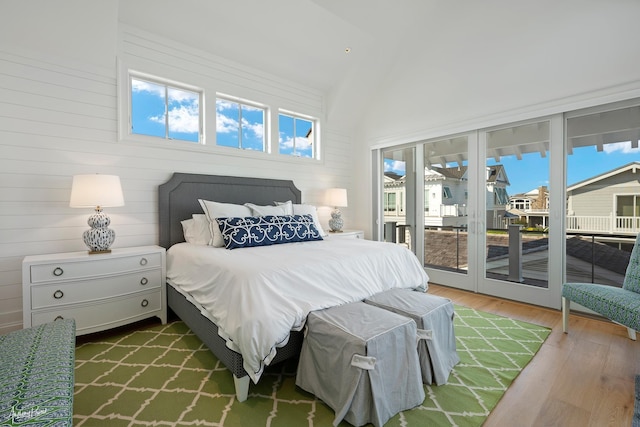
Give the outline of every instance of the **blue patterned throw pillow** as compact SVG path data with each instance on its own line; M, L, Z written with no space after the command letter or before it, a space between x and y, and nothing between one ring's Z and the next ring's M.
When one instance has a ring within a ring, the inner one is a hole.
M323 240L314 223L311 215L285 215L279 216L216 218L222 234L225 247L229 249L241 248L307 241Z

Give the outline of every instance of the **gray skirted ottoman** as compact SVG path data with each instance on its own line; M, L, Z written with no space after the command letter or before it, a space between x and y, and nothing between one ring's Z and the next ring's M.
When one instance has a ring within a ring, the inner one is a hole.
M75 344L75 323L73 319L65 319L16 331L0 336L0 426L72 426L74 382Z
M335 411L334 426L344 419L355 426L371 423L377 427L381 426L398 412L412 408L422 403L425 397L420 377L420 370L416 347L417 334L415 322L408 318L361 302L356 302L309 313L307 318L306 333L301 352L297 373L296 384L303 389L315 395Z
M460 360L456 350L456 342L453 324L454 310L453 304L449 299L409 289L392 289L366 298L365 303L409 317L416 322L420 339L418 343L418 351L422 373L422 379L425 384L433 384L442 385L447 383L451 370Z

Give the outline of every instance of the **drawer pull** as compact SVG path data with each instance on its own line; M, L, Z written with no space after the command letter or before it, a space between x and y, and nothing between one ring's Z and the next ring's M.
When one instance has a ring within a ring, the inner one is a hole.
M149 303L147 299L143 299L141 303L142 308L143 307L147 307Z
M140 264L141 266L145 266L148 262L148 260L147 259L143 257L142 259L141 257Z
M64 272L62 268L58 267L56 267L53 271L53 275L57 277L61 276Z
M53 297L56 299L61 299L64 295L64 294L61 290L57 290L53 293Z
M63 320L64 320L64 317L60 315L58 315L54 320L54 321Z
M143 285L143 286L148 284L148 279L145 277L144 277L140 280L140 284Z

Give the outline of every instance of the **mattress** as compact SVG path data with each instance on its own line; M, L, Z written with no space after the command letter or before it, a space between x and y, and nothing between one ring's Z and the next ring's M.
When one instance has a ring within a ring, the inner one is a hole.
M245 369L253 381L257 382L264 368L274 358L277 348L286 344L290 331L303 328L308 312L361 300L384 290L395 288L427 289L428 277L415 255L405 247L388 243L354 239L327 239L320 241L304 242L230 250L186 243L175 244L167 252L167 279L170 284L202 308L202 313L218 326L219 333L226 341L229 348L242 354Z

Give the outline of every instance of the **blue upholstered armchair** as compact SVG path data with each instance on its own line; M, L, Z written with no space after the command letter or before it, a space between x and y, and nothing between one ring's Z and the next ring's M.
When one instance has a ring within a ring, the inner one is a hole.
M563 332L568 333L568 322L571 300L627 328L630 339L636 340L636 331L640 330L640 233L634 245L627 268L622 288L606 285L586 283L564 283L562 289Z

